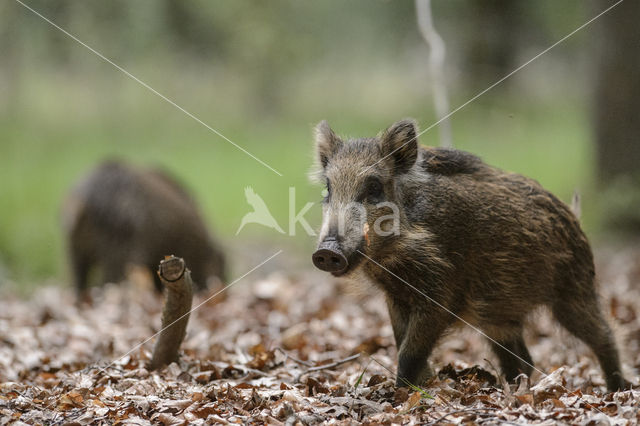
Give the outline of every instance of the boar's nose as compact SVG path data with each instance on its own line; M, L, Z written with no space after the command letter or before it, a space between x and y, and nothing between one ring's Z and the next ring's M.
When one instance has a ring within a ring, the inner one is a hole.
M312 255L312 261L316 267L324 271L336 274L342 273L347 269L348 263L346 258L340 250L336 241L334 240L325 240Z

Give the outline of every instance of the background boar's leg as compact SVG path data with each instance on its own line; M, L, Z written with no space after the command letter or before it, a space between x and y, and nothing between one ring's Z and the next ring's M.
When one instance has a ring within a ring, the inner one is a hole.
M120 283L125 277L125 266L127 262L126 258L119 254L114 251L110 253L108 258L102 260L103 269L102 267L103 274L102 278L104 283Z
M521 334L514 337L515 338L498 341L503 347L492 341L491 346L499 360L502 372L505 376L508 382L513 382L519 374L524 373L530 376L533 369L533 362Z
M70 254L71 261L71 265L73 276L77 299L78 302L89 302L89 295L87 290L88 282L88 276L91 262L86 253L74 250L72 250Z
M554 316L566 329L584 342L593 350L598 359L606 378L607 388L611 391L628 388L630 384L622 376L618 353L611 330L601 314L595 297L583 297L582 300L576 299L567 301L562 299L558 300L553 308Z
M448 320L448 313L441 311L447 315L447 317L432 316L413 311L410 315L406 330L402 339L403 341L399 348L398 359L398 369L396 382L396 386L404 387L408 386L408 383L419 386L425 381L433 375L433 373L428 362L428 358L440 337L452 322Z
M164 289L164 286L160 277L159 274L152 274L154 287L157 292L162 293ZM152 271L156 268L157 262L148 262L146 266L151 271Z

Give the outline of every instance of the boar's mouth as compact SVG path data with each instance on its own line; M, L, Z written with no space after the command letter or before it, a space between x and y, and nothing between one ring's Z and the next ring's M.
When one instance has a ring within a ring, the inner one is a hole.
M351 269L348 265L346 268L340 271L330 272L334 277L339 277L344 275Z
M335 277L343 276L356 269L363 259L363 256L356 249L351 256L348 256L348 264L346 268L340 271L330 273Z

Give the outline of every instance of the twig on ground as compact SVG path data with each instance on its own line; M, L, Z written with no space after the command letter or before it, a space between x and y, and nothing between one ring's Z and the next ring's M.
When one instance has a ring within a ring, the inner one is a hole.
M446 419L448 416L457 414L466 413L473 413L475 412L479 414L486 414L485 411L496 411L496 409L492 408L474 408L470 409L466 409L458 410L447 413L444 415L440 417L433 422L425 423L421 423L423 424L430 425L434 425Z
M286 359L289 359L299 364L303 365L307 367L312 368L313 366L312 364L306 361L301 360L292 356L286 351L280 347L277 347L274 349L279 351L286 356Z
M360 357L360 354L355 354L341 360L337 361L327 364L308 368L308 369L300 374L296 379L296 381L299 381L301 377L307 374L323 370L330 369L337 367L341 365L355 360Z
M355 354L344 359L331 363L319 366L309 368L304 374L317 371L334 368L346 363L353 361L361 356L359 355L361 354Z

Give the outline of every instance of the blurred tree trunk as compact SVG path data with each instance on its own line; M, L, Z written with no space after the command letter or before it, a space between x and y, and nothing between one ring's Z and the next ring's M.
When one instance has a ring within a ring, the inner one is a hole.
M16 109L19 98L20 83L19 76L20 63L19 32L18 13L23 11L18 10L21 6L13 2L3 2L0 5L0 99L0 111L5 115Z
M483 87L512 71L518 65L517 60L520 43L520 34L529 28L523 20L523 16L527 15L527 3L522 0L473 0L467 4L472 15L471 26L467 31L473 35L467 46L465 69L473 78L477 85Z
M595 85L595 133L597 152L597 162L599 182L606 189L603 201L606 207L605 218L608 225L627 231L640 231L640 0L626 0L597 20L597 69ZM595 0L598 10L603 10L614 3L610 0Z

